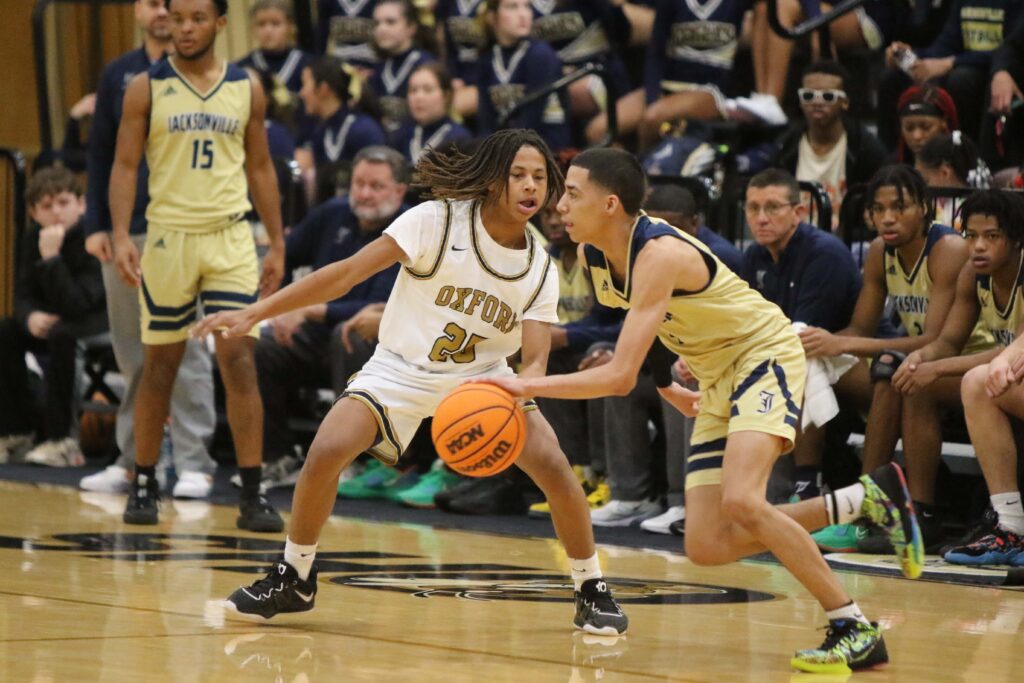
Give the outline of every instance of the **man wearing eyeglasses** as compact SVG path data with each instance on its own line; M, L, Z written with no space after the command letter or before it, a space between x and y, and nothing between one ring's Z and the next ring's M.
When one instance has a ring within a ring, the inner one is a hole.
M820 61L811 65L804 71L798 95L804 117L802 121L795 121L779 139L778 166L787 170L799 180L816 182L822 185L832 201L833 209L833 231L838 227L840 208L848 187L867 182L876 170L885 164L886 153L880 142L862 123L846 115L851 105L845 89L850 77L844 67L832 61Z
M847 326L850 322L861 286L860 272L849 250L840 239L805 222L806 207L800 203L799 185L789 172L779 169L769 169L754 176L748 184L744 208L747 222L755 241L744 253L740 275L767 300L776 304L791 321L835 332ZM791 502L814 497L820 494L821 455L824 448L824 429L810 426L801 432L795 443L793 456L796 467Z

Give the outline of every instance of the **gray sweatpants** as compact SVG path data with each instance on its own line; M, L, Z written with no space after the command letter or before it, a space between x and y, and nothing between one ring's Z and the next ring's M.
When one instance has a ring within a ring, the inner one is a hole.
M685 467L694 420L684 416L659 397L653 381L649 376L641 375L630 395L604 398L608 479L613 499L633 501L648 499L659 493L655 489L658 478L653 469L655 461L648 425L649 420L659 412L664 429L665 459L667 487L666 498L669 506L684 505Z
M217 467L207 452L216 424L211 356L199 340L189 340L182 361L173 390L170 407L170 434L177 473L192 471L212 474ZM136 459L134 428L134 403L143 368L144 347L141 341L141 318L138 290L125 285L118 275L116 264L108 261L102 268L112 344L118 366L125 380L125 392L118 410L116 422L116 441L121 453L116 465L129 469L133 469ZM132 235L141 256L146 235Z

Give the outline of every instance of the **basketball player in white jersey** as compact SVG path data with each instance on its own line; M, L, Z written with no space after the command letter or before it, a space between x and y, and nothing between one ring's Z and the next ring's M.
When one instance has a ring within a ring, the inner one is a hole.
M404 266L386 305L377 350L324 419L313 442L295 490L290 528L283 557L264 578L228 597L227 608L243 616L265 620L281 613L311 610L317 587L314 557L321 529L333 509L339 475L361 452L368 452L387 464L394 464L424 418L431 416L442 398L467 379L514 375L505 359L522 349L522 376L543 376L550 347L550 324L557 323L558 279L547 253L527 229L527 221L560 194L564 180L547 146L533 130L503 130L487 138L473 156L426 154L417 165L418 183L430 187L436 199L409 210L356 255L326 267L245 309L208 316L192 332L199 337L216 330L229 337L245 334L254 324L294 309L334 299L364 279L400 261ZM534 405L527 403L527 442L516 464L541 487L550 503L554 527L569 556L576 601L575 627L593 633L612 635L624 633L628 623L604 582L595 551L587 501L552 430Z

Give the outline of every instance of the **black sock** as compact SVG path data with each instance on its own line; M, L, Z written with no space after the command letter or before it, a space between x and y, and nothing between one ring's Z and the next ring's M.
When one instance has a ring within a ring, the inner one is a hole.
M135 468L135 485L138 487L148 486L152 487L157 485L155 475L156 466L142 466L136 463ZM141 483L140 479L145 476L145 484Z
M260 485L262 470L260 466L252 467L238 467L238 472L240 476L242 487L241 495L243 499L252 499L258 497L260 492Z
M795 468L794 485L794 492L803 500L816 497L820 495L820 489L819 485L820 475L820 469L815 466L798 466Z

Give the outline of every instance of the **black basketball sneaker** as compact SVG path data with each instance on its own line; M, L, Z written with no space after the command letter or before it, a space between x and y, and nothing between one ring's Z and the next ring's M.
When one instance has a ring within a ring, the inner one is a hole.
M257 532L265 532L276 533L282 531L284 527L284 522L280 515L271 505L265 495L261 494L250 498L243 496L240 500L240 513L236 520L236 526L241 529Z
M149 480L146 476L142 475L132 484L123 517L123 521L127 524L146 525L154 525L159 522L158 503L160 495L159 486L155 479Z
M612 596L604 579L600 578L586 580L582 585L580 590L575 592L575 600L576 612L574 622L575 628L591 633L601 635L620 635L625 633L628 627L628 618L622 611Z
M279 614L304 612L313 609L317 587L317 570L315 564L311 569L308 579L303 581L293 567L282 560L276 563L265 578L259 580L247 587L240 587L225 600L225 608L245 618L255 620L268 620Z

